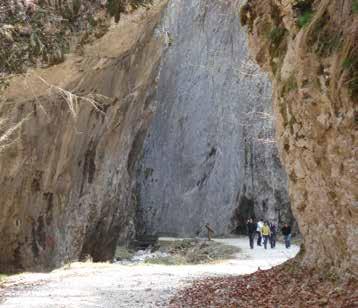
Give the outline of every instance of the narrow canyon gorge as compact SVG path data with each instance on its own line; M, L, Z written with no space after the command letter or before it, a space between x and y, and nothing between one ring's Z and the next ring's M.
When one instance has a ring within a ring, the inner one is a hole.
M246 220L251 217L269 220L279 225L288 222L303 239L299 262L308 267L331 270L339 276L356 275L358 262L358 231L356 135L358 12L355 0L221 0L156 0L151 3L144 1L66 1L65 11L58 2L53 10L50 1L28 1L31 5L0 4L1 65L0 146L0 272L38 271L51 270L71 261L91 258L95 261L112 261L118 244L125 245L137 237L162 235L188 237L203 236L208 222L219 236L246 233ZM10 46L21 46L11 57L5 53ZM59 43L56 32L59 28L67 43ZM18 57L21 68L10 66ZM51 19L61 22L57 30ZM37 21L30 25L25 16ZM57 43L60 49L49 50ZM49 35L38 34L40 28Z

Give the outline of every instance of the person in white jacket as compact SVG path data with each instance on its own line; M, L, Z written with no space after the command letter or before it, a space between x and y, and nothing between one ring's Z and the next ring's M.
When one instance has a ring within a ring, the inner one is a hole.
M256 232L258 236L257 241L257 245L260 246L261 246L262 236L262 228L264 224L262 220L260 218L259 221L257 223L257 227Z

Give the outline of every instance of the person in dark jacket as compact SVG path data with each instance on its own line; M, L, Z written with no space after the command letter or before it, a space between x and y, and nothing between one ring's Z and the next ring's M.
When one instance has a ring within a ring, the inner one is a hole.
M289 248L290 247L291 235L291 227L286 223L282 228L281 230L283 235L284 235L285 244L286 248Z
M277 230L276 229L276 225L274 223L270 223L270 225L269 225L271 233L270 238L270 242L271 248L275 248L276 242L276 234Z
M255 224L251 218L247 221L247 225L249 240L251 250L252 249L254 248L254 241L256 229L257 228L256 223Z

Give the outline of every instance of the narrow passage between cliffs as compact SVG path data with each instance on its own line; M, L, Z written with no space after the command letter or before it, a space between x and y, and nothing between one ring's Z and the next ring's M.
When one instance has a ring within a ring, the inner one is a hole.
M298 253L300 247L293 245L290 249L286 249L282 243L278 243L275 249L265 249L260 247L250 250L247 238L241 237L239 238L215 239L215 241L240 248L240 252L235 254L235 258L211 264L187 265L122 264L94 263L89 262L81 263L74 263L67 267L48 273L26 273L14 276L7 280L0 294L1 307L24 307L28 308L33 307L39 308L46 307L131 307L167 307L171 297L183 288L191 284L194 280L209 277L249 274L259 269L267 269L284 262Z

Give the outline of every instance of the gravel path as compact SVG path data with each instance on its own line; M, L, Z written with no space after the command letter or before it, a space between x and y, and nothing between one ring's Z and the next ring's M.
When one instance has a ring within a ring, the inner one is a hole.
M179 289L189 285L192 280L211 276L224 275L236 275L252 273L259 268L266 269L279 264L296 255L300 249L294 245L289 249L285 249L283 244L278 243L276 248L266 250L262 247L257 247L253 250L248 249L248 240L244 238L232 238L230 239L218 239L219 242L240 247L242 251L233 259L214 264L200 265L184 265L172 266L139 264L141 265L123 265L111 264L75 263L69 268L56 270L48 274L38 273L28 273L14 276L6 282L6 288L0 291L2 302L1 307L16 308L20 307L27 308L92 307L125 307L136 308L165 307L172 295Z

